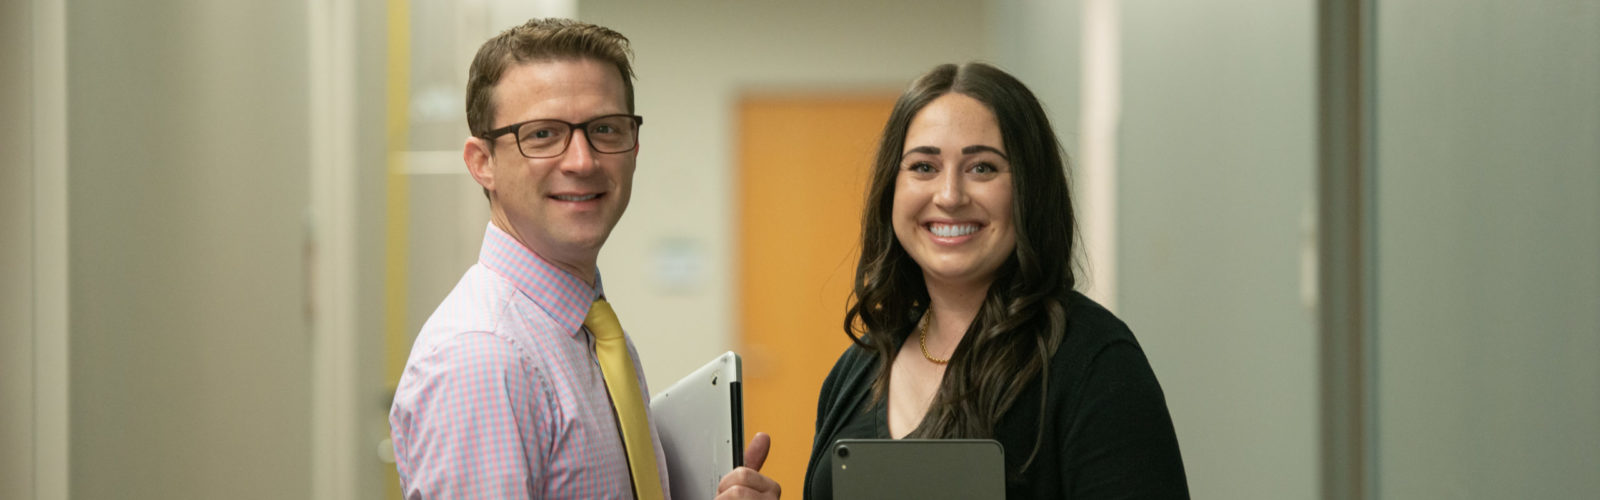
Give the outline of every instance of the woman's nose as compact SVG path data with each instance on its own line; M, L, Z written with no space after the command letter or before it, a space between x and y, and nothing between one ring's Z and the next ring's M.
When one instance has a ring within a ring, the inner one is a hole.
M966 203L967 199L964 182L958 169L949 168L944 170L938 181L938 189L935 194L935 203L942 207L957 207Z

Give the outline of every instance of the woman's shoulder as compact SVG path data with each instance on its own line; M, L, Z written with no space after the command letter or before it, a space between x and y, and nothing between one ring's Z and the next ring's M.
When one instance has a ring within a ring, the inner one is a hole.
M1069 302L1067 334L1052 360L1049 391L1059 430L1051 442L1061 452L1059 466L1073 468L1070 473L1083 477L1110 478L1096 483L1105 491L1120 491L1135 497L1188 498L1182 461L1163 390L1143 350L1127 323L1089 298L1074 292Z
M1069 307L1066 335L1051 361L1051 391L1062 397L1061 401L1075 408L1081 405L1097 405L1160 404L1164 412L1164 398L1149 359L1128 325L1114 314L1091 299L1074 292Z
M876 356L869 350L856 343L852 342L839 356L824 383L825 388L832 385L836 385L852 379L856 379L869 372L877 361Z
M1067 321L1064 343L1069 342L1084 345L1106 345L1124 341L1137 343L1132 331L1124 321L1099 303L1077 291L1071 291L1066 301Z
M818 419L819 431L828 430L829 434L843 423L843 418L864 396L870 388L877 373L875 368L877 361L872 352L853 343L842 353L823 383L818 394Z
M1061 370L1057 372L1061 375L1077 375L1090 368L1101 354L1110 348L1117 347L1121 350L1130 349L1142 353L1142 348L1128 325L1116 315L1092 299L1074 290L1067 299L1067 314L1066 329L1061 343L1052 359L1052 365Z

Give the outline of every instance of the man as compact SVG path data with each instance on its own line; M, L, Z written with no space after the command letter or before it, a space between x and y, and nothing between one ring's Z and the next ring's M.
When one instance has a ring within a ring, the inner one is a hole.
M605 299L596 261L599 251L628 205L643 118L634 115L630 51L626 38L610 29L563 19L536 19L502 33L482 45L471 66L467 92L467 119L471 134L464 144L463 160L490 200L491 216L479 258L424 326L415 343L398 388L390 417L397 464L406 498L665 498L670 481L655 427L648 423L648 393L637 356ZM777 498L778 485L758 472L771 440L759 433L748 446L747 464L724 477L718 498Z

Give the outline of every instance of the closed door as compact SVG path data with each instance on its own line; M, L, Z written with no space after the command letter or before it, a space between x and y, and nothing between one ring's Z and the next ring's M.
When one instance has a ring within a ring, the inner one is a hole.
M781 483L793 496L800 493L811 446L819 388L829 369L850 342L841 329L858 255L859 222L866 178L881 130L893 105L894 95L819 96L748 96L739 104L739 348L744 357L746 432L765 431L774 437L774 448L763 471Z

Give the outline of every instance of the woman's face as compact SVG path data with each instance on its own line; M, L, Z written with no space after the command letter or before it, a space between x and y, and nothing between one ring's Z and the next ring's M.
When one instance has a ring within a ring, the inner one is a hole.
M921 268L929 285L987 285L1015 247L1015 234L1012 222L1012 173L997 120L987 106L970 96L950 92L928 103L910 122L896 179L891 221L898 241Z

